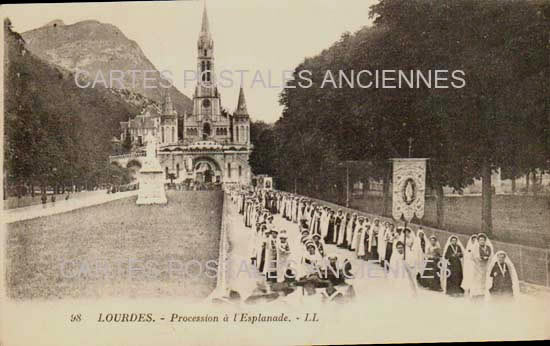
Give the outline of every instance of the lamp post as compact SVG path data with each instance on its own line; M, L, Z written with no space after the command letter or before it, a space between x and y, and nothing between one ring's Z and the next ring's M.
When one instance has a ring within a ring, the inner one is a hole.
M52 169L52 177L54 181L53 184L53 193L54 195L57 194L57 186L56 175L57 169L58 168L54 167Z
M339 163L338 166L345 166L346 168L346 203L345 205L348 209L350 205L350 184L349 173L350 165L354 164L365 163L367 163L365 161L351 160L347 160Z
M346 207L349 208L349 165L346 164Z

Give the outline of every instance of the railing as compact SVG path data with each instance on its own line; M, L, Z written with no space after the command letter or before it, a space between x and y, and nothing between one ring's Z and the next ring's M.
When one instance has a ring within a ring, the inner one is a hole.
M111 160L124 159L131 158L142 157L146 156L146 153L144 152L134 152L132 153L119 155L115 155L109 156L110 161Z

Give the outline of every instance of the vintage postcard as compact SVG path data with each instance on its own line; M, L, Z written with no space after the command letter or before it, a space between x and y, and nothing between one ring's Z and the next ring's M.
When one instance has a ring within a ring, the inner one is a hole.
M297 345L400 343L550 339L550 117L549 0L182 0L140 2L7 4L0 7L3 22L2 107L3 200L0 248L0 345Z

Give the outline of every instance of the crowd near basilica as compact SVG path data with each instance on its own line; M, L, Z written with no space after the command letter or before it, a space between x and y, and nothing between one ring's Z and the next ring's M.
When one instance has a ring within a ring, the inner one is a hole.
M456 234L445 237L409 224L402 225L400 215L392 220L371 216L349 209L344 209L292 193L274 190L272 178L267 176L253 176L249 162L252 146L250 136L250 121L243 88L240 88L236 110L231 115L223 111L215 73L214 43L205 7L197 47L197 81L193 96L193 111L189 114L178 115L168 94L160 107L149 106L133 119L121 123L121 141L130 141L135 149L131 153L110 158L127 167L145 161L144 148L148 147L148 158L156 157L161 168L156 172L164 176L160 185L162 190L163 181L200 189L218 186L224 189L232 202L232 209L242 248L246 248L245 260L260 280L249 282L250 292L231 290L233 277L227 277L230 292L222 300L241 296L250 301L292 300L313 297L325 301L348 301L354 299L356 292L364 292L364 269L381 271L388 281L380 285L391 287L397 296L415 297L422 291L440 292L450 297L478 302L485 298L504 301L516 297L519 292L519 279L513 263L505 252L497 250L486 233L473 234L464 245ZM404 209L415 209L417 217L423 216L425 165L419 173L413 161L409 158L394 179L394 205L401 197ZM140 188L145 191L145 180Z

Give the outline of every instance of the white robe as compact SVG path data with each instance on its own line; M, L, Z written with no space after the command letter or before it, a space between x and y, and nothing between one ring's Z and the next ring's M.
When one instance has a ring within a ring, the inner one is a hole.
M379 261L381 261L385 259L386 247L387 242L386 241L386 233L390 230L385 226L379 231L378 236L378 257Z
M416 261L415 267L417 271L417 273L421 273L424 271L425 263L425 250L427 249L429 241L425 236L424 232L420 230L419 230L417 235L415 238L415 242L413 246L413 250L414 254L416 257L415 261ZM424 234L424 239L425 245L424 250L422 250L420 234Z
M293 210L293 200L291 199L287 199L286 202L286 215L288 219L292 220L293 218L292 212Z
M364 246L361 246L361 241L364 241L365 225L364 223L359 225L359 222L356 226L355 232L354 232L352 240L352 250L355 250L356 254L357 257L364 256L364 250ZM362 248L363 254L359 254Z
M288 267L289 263L289 258L291 254L290 247L288 241L284 244L281 243L280 238L277 247L277 282L283 282L285 279L286 271Z
M392 282L391 289L396 290L396 294L402 297L412 297L416 296L417 288L416 280L412 272L408 269L402 254L399 254L396 250L392 255L390 260L388 277Z
M321 216L316 213L312 218L310 223L309 228L311 234L316 233L320 233L321 231L321 224L320 226L321 220Z
M474 263L473 251L476 244L477 244L477 240L473 240L471 236L466 246L464 255L463 272L463 279L461 287L466 291L470 290L473 277Z
M486 291L486 279L488 268L489 261L482 261L480 254L480 247L479 242L474 246L472 253L473 253L473 265L472 275L470 278L471 280L469 284L470 286L470 295L473 296L481 295L485 295ZM486 244L490 249L491 258L494 255L494 251L492 245L491 246L487 240Z
M357 257L362 257L366 255L365 239L367 235L370 231L370 228L372 228L372 225L368 224L364 224L363 228L358 240Z
M382 229L382 227L379 223L377 227L377 225L373 224L371 228L369 230L369 239L368 252L370 253L372 252L372 248L376 242L377 247L377 251L379 251L378 246L379 246L378 237Z
M344 217L341 222L340 227L338 234L337 246L343 244L345 237L347 229L347 225L351 222L351 217L349 221L348 221L346 217Z
M319 269L322 263L322 259L316 249L315 255L312 255L307 252L302 256L300 268L299 266L298 271L298 277L301 278L308 275L316 272L318 267Z
M354 217L352 217L349 222L346 229L345 240L348 245L348 247L351 243L352 242L353 228L354 223L356 223L356 218Z
M265 256L264 273L277 273L278 266L277 263L277 254L278 250L277 247L278 243L277 239L270 237L266 240L266 249Z
M327 211L325 209L322 213L321 218L321 235L323 240L326 236L328 232L329 220L329 216Z

